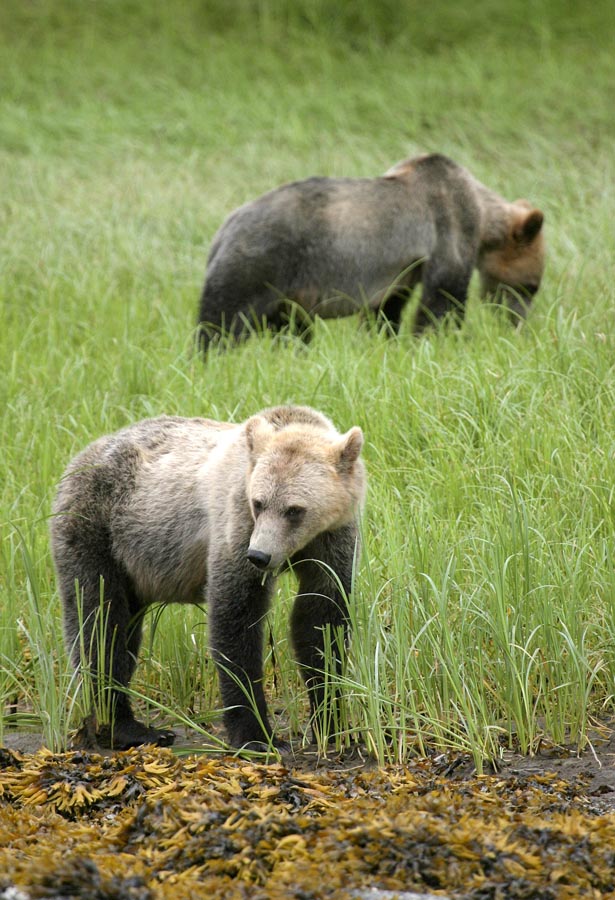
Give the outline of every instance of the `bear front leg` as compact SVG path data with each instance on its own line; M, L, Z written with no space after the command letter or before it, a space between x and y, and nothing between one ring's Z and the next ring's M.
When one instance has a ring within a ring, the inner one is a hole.
M343 648L348 632L348 600L351 592L353 567L359 548L358 532L354 523L335 531L323 534L302 551L300 559L292 560L299 582L299 592L294 603L291 619L291 630L293 646L309 695L312 729L315 740L340 731L339 703L340 694L337 682L341 672ZM330 652L332 668L326 673L326 649Z
M421 299L414 323L414 333L418 335L424 331L426 327L433 325L448 313L453 312L458 323L464 319L468 291L473 265L462 266L457 262L451 262L441 259L437 262L431 261L425 265L423 276L423 287Z
M384 327L385 333L388 337L393 337L398 335L401 323L402 313L410 298L412 291L408 288L401 288L389 294L378 310L378 321Z
M263 624L269 605L273 581L272 576L260 573L244 559L219 559L210 565L208 581L209 639L212 655L217 668L224 711L223 716L229 744L236 748L265 750L272 736L263 686Z

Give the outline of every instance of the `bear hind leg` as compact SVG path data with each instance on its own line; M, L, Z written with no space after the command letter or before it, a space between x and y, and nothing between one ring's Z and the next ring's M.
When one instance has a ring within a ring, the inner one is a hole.
M72 544L71 560L57 559L61 595L63 599L66 642L75 668L83 667L89 673L92 692L92 708L85 725L85 734L91 735L95 708L109 721L101 724L94 740L101 746L122 749L146 743L167 745L173 742L174 732L149 727L135 718L127 691L137 663L142 627L142 611L126 575L121 572L109 556L101 561L100 544L93 553L85 535L83 541Z
M285 333L300 339L305 346L312 341L314 326L314 319L299 303L289 300L283 300L275 312L271 313L267 320L268 328L274 332Z
M211 345L232 346L264 330L278 331L288 323L288 318L284 318L284 301L268 288L256 292L241 284L229 286L224 284L224 290L206 282L200 302L196 339L197 348L204 356Z
M176 736L174 731L167 729L159 729L145 724L135 717L129 697L124 691L112 687L112 711L110 723L102 726L97 733L97 742L101 745L121 750L145 744L153 744L159 746L169 746L173 744ZM130 617L126 634L125 659L125 666L116 669L112 661L112 679L114 684L121 684L124 689L128 687L137 665L142 633L143 608L139 608ZM134 608L135 604L129 604L129 609Z

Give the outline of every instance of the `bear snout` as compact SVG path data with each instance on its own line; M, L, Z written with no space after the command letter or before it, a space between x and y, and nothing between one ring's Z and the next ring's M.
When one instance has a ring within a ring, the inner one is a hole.
M263 570L267 568L271 561L271 554L263 552L259 550L248 548L247 559L256 567Z

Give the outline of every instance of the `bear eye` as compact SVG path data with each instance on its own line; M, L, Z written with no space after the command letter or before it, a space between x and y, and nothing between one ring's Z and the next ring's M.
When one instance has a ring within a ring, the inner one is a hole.
M296 506L289 506L284 512L284 516L292 522L297 523L304 515L306 510L302 507Z
M258 500L253 500L252 503L253 512L255 519L263 511L264 505L262 501Z

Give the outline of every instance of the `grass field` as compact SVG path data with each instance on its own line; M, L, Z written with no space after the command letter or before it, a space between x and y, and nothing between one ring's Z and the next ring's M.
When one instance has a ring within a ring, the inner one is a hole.
M49 747L60 748L81 712L62 643L60 610L48 545L48 521L54 488L69 458L95 437L143 417L165 413L241 420L269 404L308 403L328 414L341 429L362 425L370 483L353 609L354 633L347 665L347 728L340 743L359 732L380 760L398 760L429 745L466 748L479 762L510 742L529 752L543 736L584 746L590 720L612 712L615 683L614 463L615 451L615 344L613 119L615 14L610 0L583 5L563 0L479 0L473 5L377 0L335 5L313 0L249 3L33 0L0 6L0 389L3 442L0 469L0 725L42 728ZM316 174L374 176L409 154L435 150L449 154L507 198L527 197L545 211L549 254L546 276L527 325L517 331L472 295L465 327L413 338L407 326L395 342L359 329L356 319L318 324L309 350L264 336L203 363L192 354L192 335L209 242L232 208L284 181ZM205 724L218 702L214 673L206 652L205 611L171 607L160 614L165 628L150 629L134 689ZM283 581L270 620L276 648L267 665L274 706L293 728L305 723L305 697L288 648L286 624L293 584Z

